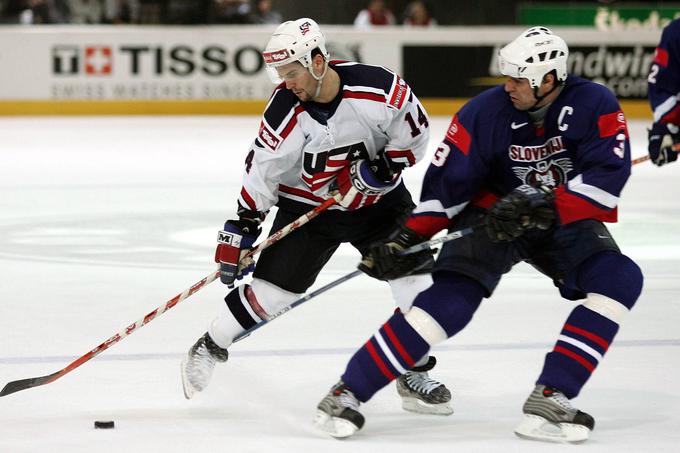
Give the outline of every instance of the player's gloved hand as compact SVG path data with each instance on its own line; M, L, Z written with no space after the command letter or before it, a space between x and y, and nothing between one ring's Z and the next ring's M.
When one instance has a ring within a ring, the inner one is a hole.
M400 255L398 252L426 241L426 239L407 227L402 227L390 236L387 240L375 243L371 245L357 268L371 277L381 280L391 280L411 274L416 271L431 263L431 256L434 252L432 248L406 255Z
M371 162L363 159L352 162L349 166L344 168L339 172L335 182L339 191L344 196L339 204L344 207L351 210L375 203L387 190L393 186L393 180L385 181L378 177L372 167Z
M553 223L556 217L555 209L553 204L554 194L550 188L542 185L537 188L525 184L518 187L502 198L489 208L486 218L486 232L493 241L511 241L522 235L527 229L536 228L547 230Z
M680 131L677 126L669 124L654 123L648 133L649 142L648 143L648 151L650 158L655 165L660 166L670 162L676 161L680 152Z
M237 220L228 220L225 224L224 229L218 233L215 262L220 264L220 281L232 288L234 285L234 281L241 278L254 270L255 262L252 257L244 258L251 248L261 231L257 221L245 218L241 218Z

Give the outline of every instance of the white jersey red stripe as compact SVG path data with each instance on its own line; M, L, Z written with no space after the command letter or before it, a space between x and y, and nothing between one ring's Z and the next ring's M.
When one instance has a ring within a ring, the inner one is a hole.
M382 67L349 62L331 62L330 67L338 73L341 83L339 96L330 104L327 112L321 114L318 107L302 102L282 84L278 86L267 104L256 139L252 143L243 180L243 188L240 199L249 209L266 212L279 201L279 197L312 206L322 203L327 197L337 174L352 161L359 159L373 160L384 154L391 167L399 170L414 165L425 153L429 138L428 123L418 124L419 129L414 131L409 119L427 117L422 106L402 79L392 72ZM395 188L401 181L399 175L393 182ZM363 201L364 204L377 201L372 198Z

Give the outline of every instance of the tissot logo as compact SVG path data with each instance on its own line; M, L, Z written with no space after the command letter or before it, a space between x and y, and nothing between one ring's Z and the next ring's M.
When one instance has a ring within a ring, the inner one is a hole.
M112 71L113 64L112 47L98 45L79 47L81 46L61 46L59 45L52 48L52 66L54 74L65 75L72 75L80 73L82 71L88 75L109 75Z
M79 52L80 50L78 46L54 46L52 49L52 68L54 74L75 74L79 72Z
M51 50L52 70L53 74L61 76L105 76L115 74L121 76L150 76L159 77L170 76L187 77L198 74L214 77L220 77L232 71L245 76L252 76L260 72L264 64L260 55L260 50L253 46L244 46L232 49L216 45L201 47L180 44L169 46L141 45L129 44L120 46L98 45L79 46L75 45L54 45ZM285 55L277 53L275 59L285 58Z
M112 52L110 47L102 46L92 46L90 47L85 47L84 53L85 74L100 75L110 74L112 70Z

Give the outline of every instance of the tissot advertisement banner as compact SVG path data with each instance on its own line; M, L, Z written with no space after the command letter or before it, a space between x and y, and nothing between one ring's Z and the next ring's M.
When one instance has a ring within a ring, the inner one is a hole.
M7 26L0 29L0 101L98 101L267 100L274 88L266 74L260 52L267 42L274 27L235 26L197 27L72 26L38 27ZM324 26L332 59L349 60L385 66L402 75L420 97L469 97L500 81L495 60L498 48L518 35L522 29L517 27L486 28L482 27L440 27L429 30L416 30L399 27L360 31L348 26ZM572 48L569 63L570 72L605 83L620 97L633 99L646 97L646 76L659 33L643 32L634 35L568 29L559 31Z
M35 27L31 32L15 27L0 29L0 61L4 69L0 73L0 100L194 100L267 99L275 88L266 75L260 53L269 38L271 30L221 27L192 29L188 27L144 29L107 27L69 28ZM360 59L361 41L358 39L329 44L335 58ZM391 64L396 63L400 49L394 49Z

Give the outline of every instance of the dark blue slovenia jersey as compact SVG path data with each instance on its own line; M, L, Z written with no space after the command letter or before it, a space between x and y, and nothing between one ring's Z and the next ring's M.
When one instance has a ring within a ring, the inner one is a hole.
M663 30L661 40L656 50L654 61L651 67L648 79L649 99L654 115L654 122L669 123L680 126L680 104L677 99L680 94L680 19L675 19Z
M454 116L444 139L437 150L424 178L420 202L408 223L409 227L428 237L448 226L458 213L470 203L485 207L522 184L545 184L555 189L557 211L561 225L587 218L616 222L619 196L630 174L630 149L625 118L615 97L606 87L577 77L568 77L560 93L550 106L541 127L535 127L528 113L514 108L503 86L492 88L473 98Z

